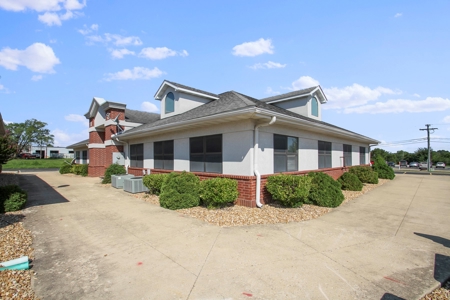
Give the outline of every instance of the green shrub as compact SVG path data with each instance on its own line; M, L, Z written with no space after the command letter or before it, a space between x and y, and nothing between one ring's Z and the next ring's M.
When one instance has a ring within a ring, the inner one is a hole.
M111 183L111 176L113 175L117 175L126 174L126 171L124 166L117 164L111 164L105 171L103 180L102 181L103 184L106 184Z
M350 168L349 172L356 175L362 183L377 184L378 182L378 176L377 172L374 172L370 166L355 166Z
M151 194L158 195L161 193L161 189L164 181L167 178L168 174L151 174L143 177L143 184L149 189L149 193Z
M27 193L18 186L16 185L8 185L0 187L0 213L15 211L21 209L25 205L27 198Z
M60 174L63 174L72 173L72 165L71 165L64 163L60 168L59 170Z
M21 209L25 206L27 199L27 193L24 191L20 192L18 192L12 193L9 197L4 203L4 211L7 212L11 212L16 211Z
M391 167L389 167L383 158L379 155L378 154L375 158L374 164L373 166L373 170L378 173L378 178L386 179L390 179L390 180L394 179L395 176L394 171Z
M81 164L79 165L73 165L72 168L72 173L77 174L75 175L80 175L84 177L88 175L88 165L86 164ZM114 173L113 175L115 175Z
M204 204L209 208L219 208L224 206L228 203L233 203L237 199L238 195L238 181L227 178L220 178L218 177L216 178L202 181L200 184L200 197Z
M327 174L322 172L312 172L307 175L311 178L311 188L308 199L309 199L310 203L320 206L327 207L336 207L340 205L344 199L344 196L341 190L341 184L337 181Z
M311 188L311 178L307 176L287 175L282 174L278 175L269 176L267 180L266 187L267 191L272 195L272 199L281 202L283 206L290 207L299 207L303 205L303 203L307 202L309 193Z
M198 177L191 173L185 172L179 173L171 172L164 181L161 190L160 199L160 206L169 209L174 210L193 207L198 206L200 203L199 188L200 190L200 181Z
M356 175L348 172L345 172L338 180L338 181L341 185L341 189L344 190L357 191L361 191L363 187L363 184Z

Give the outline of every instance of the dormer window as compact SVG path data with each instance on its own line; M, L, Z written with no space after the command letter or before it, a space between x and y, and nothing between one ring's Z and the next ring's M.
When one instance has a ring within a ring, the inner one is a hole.
M318 102L316 98L314 97L312 97L311 100L311 115L318 117Z
M170 92L166 95L165 102L165 114L174 112L174 102L175 98L173 93L171 92Z

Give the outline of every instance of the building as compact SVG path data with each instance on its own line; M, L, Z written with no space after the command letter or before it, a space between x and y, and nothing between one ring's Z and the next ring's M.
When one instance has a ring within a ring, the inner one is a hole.
M74 151L72 148L68 147L63 147L43 146L31 146L30 151L33 154L37 154L37 157L44 158L73 158L74 156Z
M239 197L237 204L252 207L259 206L271 199L264 188L267 177L275 173L302 174L319 169L337 178L351 166L369 164L369 145L378 144L377 140L352 132L322 121L322 105L326 105L327 99L320 86L313 87L259 100L234 91L216 94L165 80L155 94L155 99L161 101L161 114L156 114L127 109L125 104L113 102L100 98L94 98L85 116L89 121L89 140L70 146L76 151L88 151L89 165L89 176L103 176L106 167L113 163L125 164L129 173L137 175L185 170L196 173L202 179L220 176L238 180Z

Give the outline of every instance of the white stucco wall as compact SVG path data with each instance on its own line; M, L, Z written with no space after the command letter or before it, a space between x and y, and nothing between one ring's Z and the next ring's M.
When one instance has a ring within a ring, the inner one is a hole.
M316 97L318 105L318 116L315 116L311 114L311 106L312 108L311 101L312 96L307 96L309 97L305 97L298 99L296 99L273 103L273 105L277 106L301 115L312 118L313 119L320 120L322 119L322 115L321 111L322 107L321 108L322 104Z
M164 97L160 100L161 102L161 119L168 117L180 114L207 103L213 100L212 99L204 98L197 96L181 92L176 92L173 88L169 87L165 91ZM169 113L165 114L165 96L171 91L174 95L175 100L174 103L174 112Z

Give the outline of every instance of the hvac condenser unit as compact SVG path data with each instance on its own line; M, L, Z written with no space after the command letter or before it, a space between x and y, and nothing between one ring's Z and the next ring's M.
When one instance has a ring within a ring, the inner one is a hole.
M131 178L125 178L124 181L123 187L124 191L131 193L137 193L144 192L148 191L148 188L144 186L143 181L143 177L133 177Z
M131 174L123 174L121 175L112 175L111 178L112 187L119 188L123 188L124 183L124 179L127 178L131 178L135 176Z

